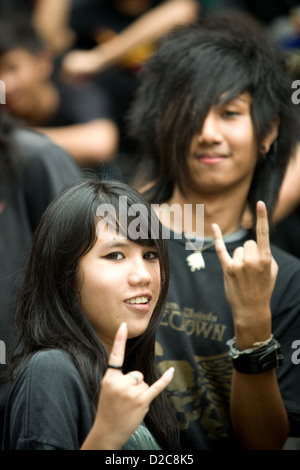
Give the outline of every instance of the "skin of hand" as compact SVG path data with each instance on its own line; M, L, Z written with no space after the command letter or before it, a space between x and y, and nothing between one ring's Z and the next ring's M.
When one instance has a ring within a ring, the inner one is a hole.
M264 203L260 200L257 204L257 223L256 227L257 241L249 240L243 246L236 249L232 257L228 254L219 225L213 224L212 228L214 233L216 250L223 270L225 290L228 301L232 309L237 347L244 349L252 346L254 342L263 341L269 338L271 334L271 319L270 302L278 272L278 266L271 253L269 238L269 229L267 211Z
M70 82L73 78L74 82L78 78L89 77L101 72L101 53L100 49L95 50L93 49L89 51L82 51L78 50L70 52L66 57L63 62L63 66L62 77L68 79Z
M97 412L93 426L82 447L82 450L119 450L128 440L142 422L149 409L150 403L166 388L173 378L174 372L174 368L168 369L155 383L150 386L144 382L143 374L139 371L133 371L125 374L120 370L108 368L103 377ZM122 323L119 328L116 334L113 346L110 353L109 364L113 364L117 366L122 366L124 361L125 349L128 331L126 323Z

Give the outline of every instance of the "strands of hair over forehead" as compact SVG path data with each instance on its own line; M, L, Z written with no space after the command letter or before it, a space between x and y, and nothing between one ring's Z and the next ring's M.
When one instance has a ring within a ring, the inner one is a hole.
M198 24L185 26L175 29L164 37L157 51L147 63L140 76L141 82L128 117L128 134L137 142L138 152L144 159L140 168L147 162L147 175L140 181L144 183L155 182L145 196L152 202L163 202L170 198L174 185L177 184L183 193L189 186L189 177L186 159L192 137L201 130L205 117L211 107L221 105L247 91L251 96L251 115L258 148L269 131L275 117L279 117L280 123L277 144L278 153L273 147L265 161L261 162L258 154L258 167L250 192L248 201L255 214L255 204L258 199L264 199L270 212L277 199L279 187L289 159L298 140L298 118L291 102L290 82L285 70L283 56L271 45L258 25L249 18L213 17L201 20Z
M129 193L125 196L120 196L116 193L104 193L102 190L100 195L101 205L97 207L97 212L96 212L98 224L100 223L102 227L109 229L117 234L115 236L120 236L140 245L151 246L155 246L155 231L159 239L162 235L162 229L154 212L150 204L141 203L140 195L133 193ZM99 237L99 230L97 234Z

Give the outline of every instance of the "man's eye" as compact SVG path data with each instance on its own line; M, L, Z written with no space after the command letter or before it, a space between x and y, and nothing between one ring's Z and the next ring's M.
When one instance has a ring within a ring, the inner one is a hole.
M146 252L144 255L144 259L154 259L158 258L158 253L155 251L148 251L150 252Z
M225 117L234 117L239 115L240 114L236 111L226 110L227 111L223 111L225 112L223 113Z
M124 258L124 255L122 253L118 252L112 252L105 256L106 259L116 260L120 260Z

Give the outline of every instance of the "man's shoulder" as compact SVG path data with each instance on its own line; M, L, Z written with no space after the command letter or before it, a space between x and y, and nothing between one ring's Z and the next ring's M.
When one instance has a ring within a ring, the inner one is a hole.
M275 245L276 244L271 244L271 251L273 256L278 264L279 264L283 267L285 266L290 267L296 270L300 270L300 259L292 254Z

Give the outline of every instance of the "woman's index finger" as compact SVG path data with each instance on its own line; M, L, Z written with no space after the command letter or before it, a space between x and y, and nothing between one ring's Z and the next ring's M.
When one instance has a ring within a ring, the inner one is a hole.
M122 323L118 329L117 331L109 357L109 364L116 365L114 366L122 367L124 362L125 352L127 337L128 332L126 323Z

